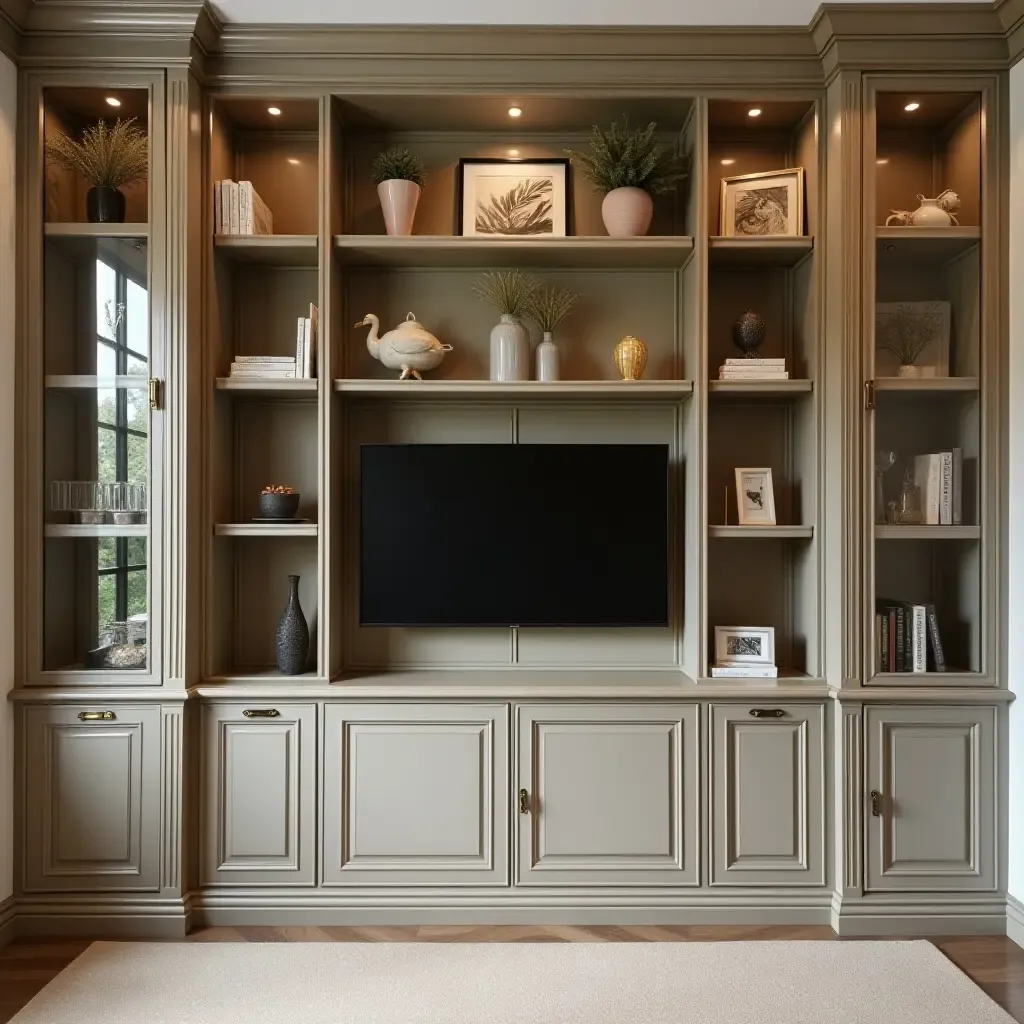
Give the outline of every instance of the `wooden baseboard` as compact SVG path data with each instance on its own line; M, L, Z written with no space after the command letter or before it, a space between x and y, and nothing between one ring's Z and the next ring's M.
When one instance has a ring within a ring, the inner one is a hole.
M997 896L930 896L926 899L917 899L902 893L899 897L878 895L851 900L836 896L832 906L831 925L840 937L922 937L940 935L1001 935L1007 933L1007 914L1005 898Z
M108 901L52 897L19 899L15 908L18 937L67 937L96 939L137 940L145 939L168 940L184 938L192 925L192 913L188 900L132 900L111 896Z
M1019 946L1024 947L1024 904L1013 896L1007 893L1006 906L1006 935Z
M0 948L12 941L18 934L15 897L11 896L0 902Z

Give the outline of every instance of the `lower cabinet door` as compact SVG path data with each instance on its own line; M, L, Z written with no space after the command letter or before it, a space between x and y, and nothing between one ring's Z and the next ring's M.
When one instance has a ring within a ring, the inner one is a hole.
M202 874L204 884L248 886L261 884L308 885L315 884L316 705L310 704L273 703L248 705L211 703L202 706L203 794Z
M328 704L325 709L324 770L324 883L339 885L508 885L508 706L427 704L384 705Z
M712 817L710 866L712 885L762 886L767 885L825 885L825 830L823 783L823 706L806 704L761 705L714 704L710 705L712 754L709 789Z
M868 706L865 711L867 774L865 819L867 840L866 889L876 891L996 890L997 884L995 854L995 745L997 708L987 706Z
M518 748L517 809L518 837L517 884L561 886L650 886L699 884L697 803L699 761L698 740L699 707L695 704L524 705L517 708Z
M26 892L63 891L156 891L159 885L160 796L160 706L26 706L22 772L24 786L23 887Z

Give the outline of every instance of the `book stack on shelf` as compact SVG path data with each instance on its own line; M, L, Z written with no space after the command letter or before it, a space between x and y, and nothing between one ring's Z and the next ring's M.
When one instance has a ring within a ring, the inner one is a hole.
M237 355L230 368L230 377L234 379L310 379L316 377L317 351L318 310L314 304L310 304L309 316L297 318L296 352L294 356L253 356Z
M215 233L225 235L273 235L273 216L254 188L250 181L235 182L231 180L222 180L214 183L214 215Z
M914 482L920 493L922 521L923 525L962 525L962 449L955 448L951 451L919 455L914 458Z
M785 358L754 358L740 357L726 359L719 369L719 380L745 381L756 380L788 380L789 376Z
M938 623L934 605L909 603L880 598L876 603L876 670L885 673L909 673L946 672L946 666Z

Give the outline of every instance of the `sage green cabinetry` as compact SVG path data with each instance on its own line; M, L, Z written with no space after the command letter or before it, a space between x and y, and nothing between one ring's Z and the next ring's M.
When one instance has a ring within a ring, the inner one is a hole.
M517 885L699 885L698 784L699 773L698 704L564 704L522 705L517 708Z
M22 888L25 892L72 891L153 891L159 889L160 783L160 706L86 705L61 706L33 705L23 709L24 739L20 768L23 789Z
M284 884L311 885L315 884L316 704L275 703L249 705L212 703L202 706L203 754L202 867L204 884L217 885Z
M825 885L825 820L823 798L823 706L819 704L714 704L710 705L711 752L709 782L712 814L710 868L712 885Z

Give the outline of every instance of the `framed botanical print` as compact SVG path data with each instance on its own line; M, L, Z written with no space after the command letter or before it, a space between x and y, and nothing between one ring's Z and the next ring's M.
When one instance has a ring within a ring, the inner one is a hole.
M775 662L775 632L774 627L715 626L715 664L721 666L731 665L772 666Z
M740 526L776 525L776 516L771 468L735 468L738 514L738 521Z
M791 168L783 170L725 177L721 180L720 235L733 237L800 236L804 234L804 168Z
M562 158L523 160L488 158L463 158L458 163L456 204L456 233L463 236L528 238L567 237L568 227L570 161Z

